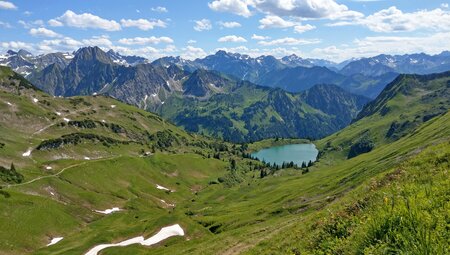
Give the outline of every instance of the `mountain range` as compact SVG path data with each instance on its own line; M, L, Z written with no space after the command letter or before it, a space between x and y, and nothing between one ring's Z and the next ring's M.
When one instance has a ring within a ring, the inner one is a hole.
M437 55L413 54L397 56L381 55L370 58L354 59L338 63L317 59L304 59L295 55L288 56L278 59L272 56L261 56L256 58L238 53L229 53L221 50L215 54L191 61L179 58L167 57L153 61L153 65L165 65L174 64L185 70L191 71L200 68L218 71L243 80L247 80L260 85L282 88L290 92L300 92L316 84L335 84L351 92L373 98L379 94L386 84L394 80L399 73L411 73L426 74L450 70L450 52L443 52Z
M247 142L272 137L307 137L316 139L332 133L348 125L369 99L362 96L355 95L335 85L312 85L302 92L294 94L278 88L263 87L214 70L196 69L191 73L175 64L165 65L148 64L128 65L121 65L112 60L109 54L96 47L86 47L76 52L68 65L63 68L57 64L52 64L40 71L27 76L29 80L43 90L54 95L70 96L104 94L118 99L122 101L157 113L192 132L199 132L235 142ZM267 68L270 63L277 63L275 58L266 58L261 67ZM335 109L329 109L331 104Z
M54 64L58 65L62 69L66 67L71 61L76 53L59 52L39 55L36 56L29 52L22 49L18 51L8 50L5 55L0 55L0 65L11 67L15 71L21 74L25 77L33 73L38 72L42 70L50 65ZM106 53L112 62L122 65L135 65L148 62L145 58L136 56L124 56L112 50L110 50Z
M179 94L174 94L156 109L157 113L189 131L219 137L231 142L249 142L274 137L288 138L293 137L300 137L314 139L323 137L347 126L356 115L370 99L362 96L352 94L335 85L316 85L305 91L298 93L290 93L278 88L269 88L253 84L249 82L238 82L224 78L216 78L214 81L221 80L220 84L226 84L220 88L227 93L217 93L206 100L194 97L184 97ZM197 70L189 79L202 79ZM203 69L202 73L209 73Z
M343 66L341 70L331 62L314 59L303 59L294 55L279 59L269 56L255 58L245 55L220 51L213 55L191 61L176 57L165 57L149 63L146 59L134 56L123 56L111 50L106 52L98 47L84 47L71 54L58 53L36 56L23 50L17 52L9 51L2 61L17 71L23 71L31 82L44 91L56 96L99 95L107 95L149 111L155 112L189 131L212 136L235 142L247 142L273 137L303 137L317 139L333 133L347 126L369 100L378 94L384 87L398 76L395 63L409 59L411 64L417 63L423 72L446 67L447 52L432 56L421 54L406 56L379 56L372 59L355 60ZM387 64L391 67L376 71L371 65L376 62L379 67ZM362 71L353 73L348 70L356 69L361 66Z
M414 74L427 74L446 71L450 69L450 53L446 51L436 55L418 54L394 55L379 55L374 57L348 60L340 63L319 59L307 59L294 55L286 56L279 59L272 56L261 56L255 58L245 54L231 53L221 50L214 54L194 60L187 60L180 57L164 57L151 62L153 66L160 66L167 67L174 64L183 70L191 73L198 69L213 70L235 77L236 79L247 80L260 85L283 88L289 92L299 92L307 89L316 84L335 84L351 92L373 98L379 94L386 84L394 80L399 73ZM52 64L57 64L62 70L69 64L76 53L53 53L36 56L24 50L16 52L9 50L6 55L0 55L0 65L6 65L25 76L37 73ZM138 56L125 56L110 50L105 53L112 63L122 66L134 66L150 62L146 59Z

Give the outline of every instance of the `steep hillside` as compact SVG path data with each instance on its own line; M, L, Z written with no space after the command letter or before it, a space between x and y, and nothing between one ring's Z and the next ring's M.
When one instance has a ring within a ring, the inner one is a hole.
M188 73L173 65L168 67L154 66L150 64L124 65L117 63L123 60L122 56L118 55L113 52L106 53L97 47L87 47L81 49L76 52L73 59L66 67L62 68L58 65L54 64L50 65L39 72L32 74L29 78L29 80L45 91L53 95L60 96L68 96L102 94L112 96L124 102L138 106L143 106L149 104L160 104L167 96L175 91L182 91L182 84ZM134 59L130 56L129 61ZM138 62L143 60L135 59Z
M186 238L196 238L209 235L209 231L191 220L180 210L174 210L183 201L192 201L198 192L210 185L230 186L240 182L251 168L262 164L253 160L240 158L244 148L189 134L153 114L104 96L59 98L43 93L9 68L0 67L0 209L4 215L0 221L0 227L11 231L0 233L0 253L9 254L50 253L83 254L95 245L110 238L114 239L131 233L149 235L165 225L179 223L188 233ZM64 237L57 248L45 246L58 236ZM117 207L119 211L109 216L103 211Z
M402 75L386 87L378 97L373 101L366 105L358 115L355 122L350 126L320 142L326 145L328 150L338 150L348 154L352 149L359 151L371 150L376 147L414 134L414 130L431 119L448 113L450 102L450 72L437 74L420 76L421 75Z
M358 120L345 129L317 142L322 154L320 161L308 177L314 176L320 180L309 179L311 187L320 193L322 189L333 191L324 198L326 204L319 209L304 213L300 223L290 224L279 233L259 243L256 247L248 249L244 254L272 254L276 253L311 254L384 254L389 253L428 254L448 254L450 245L445 227L450 205L447 191L450 186L448 173L450 149L450 103L449 84L450 76L448 72L434 75L402 75L386 88L375 101L369 103L359 115ZM313 205L308 196L302 198L307 208ZM404 123L396 126L397 122ZM373 145L368 149L367 144Z
M202 69L198 69L192 73L189 77L183 84L184 95L197 97L202 98L209 97L217 93L222 93L228 90L236 82L218 73L211 71L207 71Z
M345 122L350 123L352 119L356 117L359 111L371 100L363 96L354 95L335 85L325 85L316 85L305 91L301 93L301 97L306 103L314 108L319 109L325 113L330 115L337 116Z
M362 107L369 99L351 94L336 86L330 85L324 85L316 86L301 94L292 94L279 89L274 89L257 86L248 82L235 83L227 93L219 93L206 100L176 96L169 97L164 105L156 110L164 117L192 132L202 133L222 138L228 141L239 142L253 141L273 137L298 137L315 139L332 133L348 125ZM204 86L210 86L211 82L206 82ZM207 75L203 80L207 80Z
M271 176L249 182L225 191L219 187L202 192L188 210L192 218L211 228L213 235L197 244L178 243L168 249L153 250L157 254L171 253L175 254L192 253L214 254L224 252L235 254L356 254L370 251L375 254L384 254L387 250L396 253L406 252L414 254L429 250L436 254L447 254L449 245L445 218L448 214L448 161L450 132L449 125L450 115L448 102L441 104L438 98L435 103L447 109L446 113L435 117L411 129L407 136L381 142L374 141L376 146L370 151L348 159L348 155L352 142L361 132L387 128L377 114L364 117L342 131L317 142L321 151L319 161L309 168L309 173L298 176L298 172L281 170ZM408 114L416 115L421 113L422 108L407 108L412 105L420 105L420 97L411 97L406 107ZM436 89L447 86L445 79L429 79L430 83L436 84ZM393 112L387 117L401 119L402 112ZM138 248L131 250L136 254L145 254L145 249ZM125 247L116 252L131 251ZM423 233L427 233L430 238L423 238Z
M47 159L70 158L83 158L76 149L78 144L93 141L92 150L85 151L88 155L84 156L91 158L99 157L114 153L114 146L135 148L126 154L137 155L143 150L158 150L164 147L170 148L172 144L182 148L194 140L193 136L179 129L155 115L122 103L114 99L102 96L88 97L57 98L41 92L22 77L5 67L0 67L0 79L2 98L2 134L3 148L8 157L2 159L3 164L10 160L16 160L23 163L31 163L36 162L33 158L34 153L40 158L52 157ZM64 148L64 152L57 156L52 149ZM23 156L27 149L31 149L28 156ZM160 138L168 141L159 141Z

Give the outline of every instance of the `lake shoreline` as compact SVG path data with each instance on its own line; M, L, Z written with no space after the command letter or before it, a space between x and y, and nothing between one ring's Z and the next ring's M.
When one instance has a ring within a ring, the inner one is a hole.
M273 147L286 145L295 144L312 144L312 141L308 140L309 139L293 138L269 138L271 139L266 139L262 140L252 143L248 144L248 148L247 148L246 152L251 154L261 150Z
M262 149L258 151L251 154L252 158L258 159L259 161L271 164L272 165L283 166L290 163L292 165L299 167L303 165L310 165L317 160L318 153L319 151L313 143L307 143L309 144L302 143L304 144L294 144L280 145Z

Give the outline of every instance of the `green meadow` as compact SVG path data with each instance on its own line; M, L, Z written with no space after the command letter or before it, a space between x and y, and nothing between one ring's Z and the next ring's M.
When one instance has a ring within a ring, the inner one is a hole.
M13 162L17 173L23 176L23 181L4 181L13 170L3 172L0 195L0 254L83 254L96 245L114 243L139 236L149 237L167 225L180 224L186 236L173 237L150 247L136 245L104 249L101 254L449 254L449 191L450 125L448 75L423 79L406 76L386 90L360 114L359 119L346 128L315 143L320 151L318 160L304 173L299 169L290 168L278 170L242 156L260 149L278 145L310 142L302 139L269 139L250 144L233 144L189 133L155 115L106 97L54 98L39 91L18 83L18 79L2 69L0 97L0 164L8 169ZM114 207L122 209L109 215L96 212ZM62 242L46 247L53 237L64 237ZM368 151L355 149L358 142L363 150L370 143ZM357 155L353 157L348 156L352 149ZM261 178L261 170L269 173ZM22 156L30 149L30 156Z

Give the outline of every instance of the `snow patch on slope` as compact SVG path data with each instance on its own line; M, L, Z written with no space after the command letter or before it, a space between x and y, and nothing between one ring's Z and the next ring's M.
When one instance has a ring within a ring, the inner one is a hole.
M143 236L140 236L123 241L119 243L113 244L104 244L98 245L88 251L85 255L97 255L101 251L107 248L112 247L121 247L130 245L135 244L140 244L146 246L150 246L160 242L170 237L175 236L183 236L185 235L184 231L178 223L174 225L162 228L158 233L149 238L145 240Z
M49 246L53 245L57 243L63 239L63 237L56 237L52 239L49 244L46 245Z
M99 210L95 210L95 212L103 214L110 214L114 212L121 211L121 209L117 207L112 207L114 208L103 210L104 211Z

